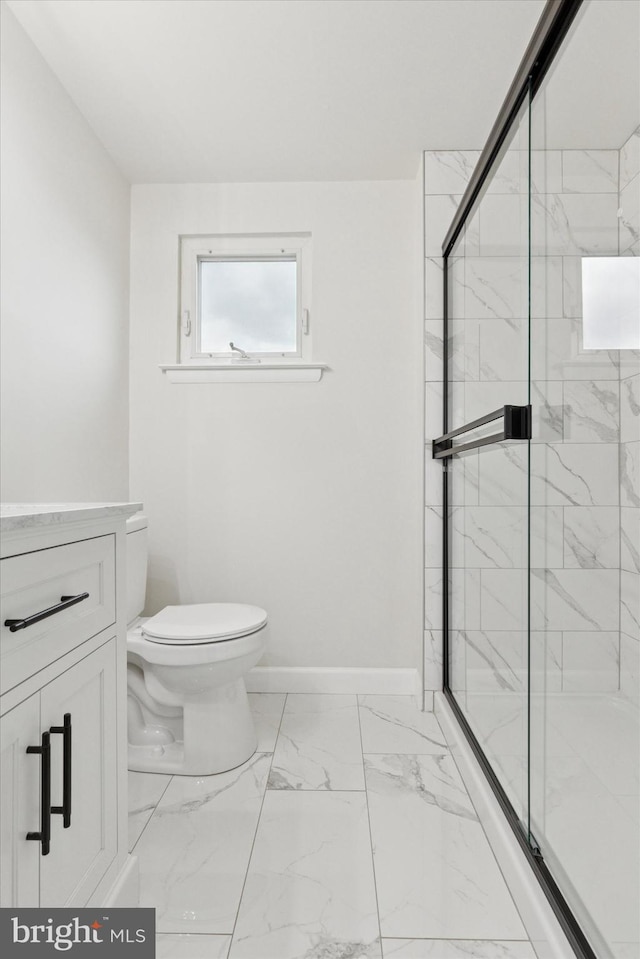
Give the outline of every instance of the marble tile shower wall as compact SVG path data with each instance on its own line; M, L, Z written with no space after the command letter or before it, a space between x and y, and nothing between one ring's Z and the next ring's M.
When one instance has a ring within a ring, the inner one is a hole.
M638 354L624 355L620 367L620 403L621 407L620 438L620 688L622 693L638 705L640 698L640 423L640 360ZM637 128L621 148L619 158L619 251L621 255L640 256L640 128Z
M583 351L581 344L581 257L585 255L638 255L638 132L619 150L533 152L532 161L531 387L535 416L531 461L532 645L548 691L638 693L638 392L640 367L637 353ZM465 384L453 392L452 420L458 425L507 402L526 402L527 365L524 255L514 256L513 238L520 233L527 155L513 150L503 161L464 239L465 256L452 264L455 312L449 327L454 359L449 377ZM457 463L452 483L453 535L465 557L465 628L469 642L459 644L468 661L455 671L467 675L473 689L520 689L525 675L521 639L524 578L521 574L526 450L516 445L466 457ZM442 433L442 379L443 327L441 243L479 156L479 152L425 152L425 316L426 440ZM442 466L432 461L427 444L425 471L425 691L440 689L442 646L441 593Z

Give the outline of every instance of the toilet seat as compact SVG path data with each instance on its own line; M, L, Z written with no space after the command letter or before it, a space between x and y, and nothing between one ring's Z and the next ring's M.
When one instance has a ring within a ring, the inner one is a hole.
M263 628L267 620L267 613L261 608L243 604L221 603L166 606L156 615L143 622L141 629L142 635L147 641L161 645L206 644L216 643L249 635Z

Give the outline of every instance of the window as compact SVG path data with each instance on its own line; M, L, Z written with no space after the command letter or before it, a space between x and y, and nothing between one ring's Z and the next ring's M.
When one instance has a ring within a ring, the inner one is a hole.
M272 360L294 363L310 359L309 311L310 307L310 235L294 235L182 237L181 242L181 363L258 363Z

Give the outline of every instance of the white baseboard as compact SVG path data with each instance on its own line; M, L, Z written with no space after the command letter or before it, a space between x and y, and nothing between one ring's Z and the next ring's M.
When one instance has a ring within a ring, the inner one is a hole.
M443 693L439 692L434 695L435 713L478 815L536 953L539 959L575 959L575 953L570 945L505 816L455 717L453 712Z
M111 907L137 907L139 903L139 865L138 858L129 854L122 869L110 890L103 905Z
M420 695L420 678L417 670L408 668L348 668L310 667L254 667L247 675L245 681L248 692L293 693L356 694L387 694Z

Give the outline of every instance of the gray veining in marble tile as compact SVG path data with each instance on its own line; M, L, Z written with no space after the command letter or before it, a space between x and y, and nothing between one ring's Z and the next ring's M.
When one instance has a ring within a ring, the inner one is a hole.
M443 389L442 382L427 382L425 386L425 439L428 441L440 436L442 432L442 403ZM442 468L440 464L436 464L441 475ZM440 502L441 497L436 501Z
M564 509L564 567L569 568L607 568L618 569L620 537L619 511L617 507L570 507Z
M640 126L629 137L620 150L620 190L622 190L629 184L632 179L640 173Z
M536 959L536 955L529 941L494 941L466 939L453 940L431 939L382 939L383 959Z
M619 570L599 569L573 569L557 570L531 569L531 622L534 629L607 631L618 628L619 616L618 602L619 580Z
M564 383L564 442L595 443L615 443L619 442L620 402L619 385L610 381L576 381Z
M618 198L617 193L599 193L579 194L566 193L559 195L532 195L531 214L531 250L533 255L618 255L618 222L617 218Z
M531 500L534 505L607 506L617 505L619 501L618 466L619 445L615 444L577 444L533 444L531 448Z
M467 645L467 687L469 691L478 692L484 691L493 692L504 690L521 691L526 684L526 672L528 649L528 639L525 631L490 631L465 631L462 636Z
M207 777L174 776L136 847L140 868L140 905L156 907L158 932L224 934L232 933L262 803L271 756L267 754L255 754L246 764L229 772Z
M640 641L640 576L623 570L620 574L620 628L623 633Z
M619 225L619 245L620 255L624 254L638 243L640 236L640 175L631 181L620 193L620 206L621 214L618 221Z
M357 701L355 696L288 694L268 783L270 790L364 790L364 775L362 761Z
M480 379L494 382L511 381L526 383L528 370L528 350L527 321L513 318L499 319L495 318L489 319L485 318L479 322L479 365Z
M258 739L257 752L262 753L274 752L275 747L286 698L286 694L274 693L249 693L248 698L252 714L255 722Z
M479 459L479 505L506 506L527 506L527 465L526 448L522 445L507 444L486 448Z
M563 309L562 313L563 317L582 318L582 257L564 255L562 259L563 263Z
M484 380L479 382L465 381L461 421L467 422L478 417L480 411L485 412L497 409L507 403L519 404L524 405L527 401L528 386L526 382L506 379L497 381ZM488 432L496 429L496 424L486 428ZM458 459L455 464L463 461ZM466 455L463 460L467 461Z
M443 528L442 509L438 507L425 507L425 568L442 569L442 540Z
M563 666L562 687L565 692L616 692L619 686L619 632L590 632L570 631L563 634Z
M441 194L463 194L479 158L479 151L427 151L424 156L425 166L424 170L425 190L426 195Z
M531 152L531 178L532 192L543 194L553 194L562 190L562 150L534 149Z
M452 317L462 319L466 317L508 319L526 316L528 312L528 294L526 260L519 256L503 257L476 256L470 255L465 260L463 274L454 272L452 276Z
M620 502L623 507L640 507L640 441L625 443L620 445Z
M425 259L425 319L442 319L443 315L443 261L441 257L429 257Z
M621 527L620 531L621 539L621 568L626 571L640 573L640 509L636 507L621 507Z
M450 573L450 585L449 594L451 599L450 624L452 629L481 629L481 574L493 571L452 567ZM443 628L435 625L433 628Z
M531 355L532 377L536 380L612 380L618 382L620 365L618 351L583 351L582 346L582 322L580 317L566 317L532 318L531 325Z
M577 193L618 193L618 150L563 150L562 155L563 181L563 191Z
M531 316L536 318L559 317L563 316L563 258L558 256L540 256L531 258L531 278L530 282Z
M381 930L384 938L455 938L526 939L525 933L471 803L453 761L449 756L367 755L365 760ZM416 849L430 850L428 856L416 856Z
M530 660L531 688L533 693L542 692L546 695L551 692L559 692L562 687L562 640L563 634L559 631L538 631L532 630L530 634Z
M479 451L471 451L457 462L457 469L450 476L450 505L475 505L479 503ZM442 471L441 466L439 476L440 481L438 498L435 502L442 503Z
M527 578L526 570L522 569L485 569L481 571L481 630L508 630L519 631L526 619Z
M621 442L632 442L640 440L640 373L622 379L620 384Z
M230 959L333 959L362 957L380 959L381 953L374 881L365 795L356 793L283 792L267 791L230 951Z
M562 507L542 506L531 506L529 508L530 524L530 564L535 567L559 568L564 566L563 521Z
M368 753L420 753L439 754L447 751L446 741L434 714L422 711L414 697L398 695L360 695L358 699L361 725L363 752Z
M425 257L439 257L442 253L442 243L460 202L461 195L445 194L425 197Z
M527 189L525 189L510 195L492 195L488 193L483 197L480 209L480 251L482 256L511 257L527 257L527 245L529 198Z
M526 566L527 556L527 545L526 540L527 518L524 506L469 506L462 508L453 508L451 512L451 531L450 542L455 564L473 568L510 568Z
M171 779L169 775L128 771L128 808L129 852L133 849L169 783Z
M440 691L442 687L443 639L443 635L441 630L425 630L424 635L424 690Z

